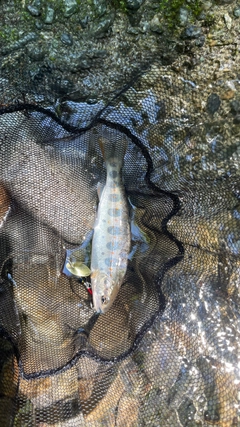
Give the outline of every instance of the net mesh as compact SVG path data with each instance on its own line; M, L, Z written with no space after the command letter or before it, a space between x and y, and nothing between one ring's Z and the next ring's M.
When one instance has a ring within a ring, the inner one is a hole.
M240 216L239 193L239 146L230 119L222 120L201 107L204 96L196 85L175 73L169 67L152 66L116 94L108 97L108 102L98 99L93 105L56 99L50 77L36 81L26 71L20 77L3 69L0 84L1 93L0 126L1 130L0 173L0 259L1 271L0 294L0 355L1 367L0 419L2 426L64 426L115 426L120 427L153 426L216 426L229 427L238 426L239 349L239 295L240 251L239 222ZM128 143L122 177L128 199L131 228L131 248L126 276L112 308L105 314L97 315L92 304L92 296L82 279L66 274L64 267L67 253L77 249L85 241L84 263L90 262L91 232L98 207L97 186L106 180L106 170L99 144L101 136L116 144L127 138Z

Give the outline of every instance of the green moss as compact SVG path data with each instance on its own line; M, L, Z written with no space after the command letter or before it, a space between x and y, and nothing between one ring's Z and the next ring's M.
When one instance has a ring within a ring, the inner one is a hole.
M133 359L140 369L144 369L144 364L146 356L145 352L139 351L134 354Z
M124 13L127 13L128 9L127 8L127 4L126 0L110 0L111 5L116 9L119 10Z
M49 59L51 62L55 62L56 61L56 57L54 55L50 55L49 58Z
M211 13L207 13L205 17L204 22L205 25L210 27L211 26L215 23L215 18L213 14Z
M5 26L7 27L2 27L2 29L0 31L0 40L1 40L8 43L13 43L19 39L18 32L16 28L12 28Z
M25 427L33 425L34 409L33 405L32 405L31 401L26 399L24 403L19 410L14 420L14 422L13 426L16 427Z
M21 12L21 18L26 22L32 22L33 20L32 16L28 13L30 12L24 10L24 11Z
M182 0L162 0L160 4L159 10L162 14L165 21L169 29L173 29L180 24L180 13L181 9L187 10L189 14L190 21L196 19L198 15L202 12L202 0L188 0L190 1Z

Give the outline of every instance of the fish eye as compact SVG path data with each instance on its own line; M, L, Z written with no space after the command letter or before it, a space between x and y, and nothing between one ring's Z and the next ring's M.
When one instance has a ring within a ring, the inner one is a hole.
M108 300L106 297L102 296L101 299L102 304L106 304Z

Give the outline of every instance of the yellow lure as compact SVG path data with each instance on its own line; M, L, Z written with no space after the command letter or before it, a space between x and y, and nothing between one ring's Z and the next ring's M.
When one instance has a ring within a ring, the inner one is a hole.
M83 262L77 261L70 262L70 261L66 263L66 267L69 272L75 276L80 277L88 277L91 273L91 271Z

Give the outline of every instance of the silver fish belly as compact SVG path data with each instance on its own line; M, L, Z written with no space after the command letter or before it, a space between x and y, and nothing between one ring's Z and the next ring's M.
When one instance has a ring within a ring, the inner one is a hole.
M128 257L131 241L128 203L121 177L121 171L122 161L116 158L112 158L106 161L107 171L107 180L100 197L92 244L91 267L91 281L94 307L98 313L106 313L113 303L123 282L127 267Z

